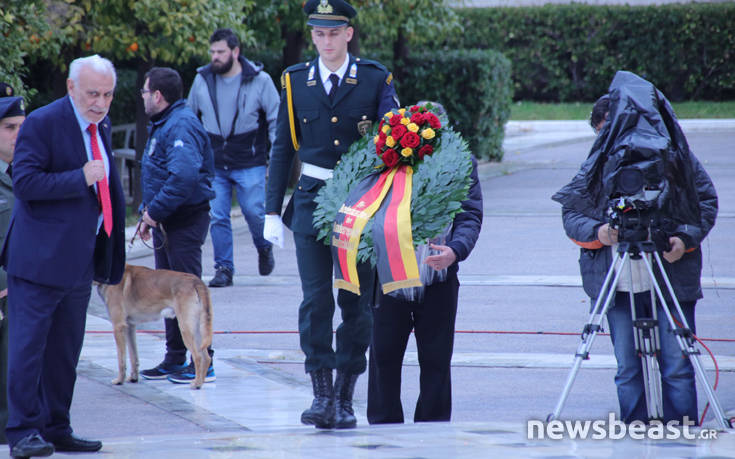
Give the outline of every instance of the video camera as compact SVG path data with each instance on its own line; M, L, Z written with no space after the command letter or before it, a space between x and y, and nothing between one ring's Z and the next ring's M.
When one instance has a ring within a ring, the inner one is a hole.
M663 224L661 214L660 202L665 196L668 188L666 180L663 176L663 163L660 157L619 166L616 170L607 175L609 194L609 206L607 212L609 223L611 227L618 230L618 240L622 242L642 242L650 239L655 243L657 250L669 251L670 249L666 235L662 228Z

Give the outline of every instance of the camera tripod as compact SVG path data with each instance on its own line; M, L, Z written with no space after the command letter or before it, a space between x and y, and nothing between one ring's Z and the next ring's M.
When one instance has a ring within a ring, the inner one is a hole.
M663 420L662 388L657 356L660 350L660 341L654 292L660 303L684 357L688 358L695 372L696 377L705 391L718 425L722 429L732 428L704 372L694 338L663 266L655 242L649 241L638 241L620 242L590 316L582 331L582 341L578 347L572 367L561 395L553 412L547 416L547 421L558 419L581 365L582 361L589 359L589 351L598 332L602 330L601 323L614 299L621 275L627 274L632 283L631 260L641 259L644 263L651 282L652 290L651 312L646 318L637 313L632 288L630 294L630 301L634 331L635 348L641 360L648 416L650 420ZM681 320L681 325L677 324L654 274L651 258L655 260L658 270Z

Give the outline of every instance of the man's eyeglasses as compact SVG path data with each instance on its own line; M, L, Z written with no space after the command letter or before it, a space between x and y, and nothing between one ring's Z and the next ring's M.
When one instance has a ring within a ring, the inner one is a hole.
M151 91L153 90L142 88L140 90L140 94L143 95L147 93L153 92Z

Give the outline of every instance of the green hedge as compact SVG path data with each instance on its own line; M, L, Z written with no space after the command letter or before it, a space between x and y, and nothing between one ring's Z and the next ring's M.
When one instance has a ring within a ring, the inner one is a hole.
M502 144L504 136L504 125L510 116L510 106L512 97L511 64L501 53L493 50L459 50L455 51L414 53L406 62L393 64L392 68L395 73L397 66L401 66L403 77L394 83L402 105L408 105L423 100L431 100L439 102L445 107L451 123L469 143L470 149L476 157L498 161L502 160L503 155Z
M607 89L616 71L621 69L630 70L650 80L672 100L695 99L719 100L735 98L735 2L722 3L697 3L654 6L593 6L584 4L550 5L539 7L519 7L464 9L458 10L465 33L451 41L454 46L462 48L491 48L501 51L513 62L513 79L516 98L525 100L556 101L594 100Z

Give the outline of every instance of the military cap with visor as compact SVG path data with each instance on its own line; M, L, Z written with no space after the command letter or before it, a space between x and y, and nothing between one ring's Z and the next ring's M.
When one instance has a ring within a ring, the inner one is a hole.
M11 97L14 93L13 88L9 85L3 82L0 82L0 119L16 116L25 116L25 109L22 97Z
M343 0L308 0L304 5L303 10L308 16L307 25L314 27L319 27L334 28L349 25L349 20L357 15L357 11L347 2Z

